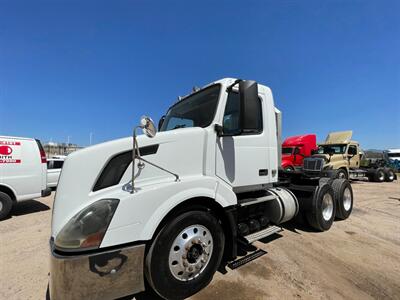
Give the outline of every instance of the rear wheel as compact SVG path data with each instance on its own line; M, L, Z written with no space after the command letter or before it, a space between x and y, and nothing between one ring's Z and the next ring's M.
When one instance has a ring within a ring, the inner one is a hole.
M4 219L8 216L10 211L11 211L12 205L13 203L11 197L7 194L3 192L0 192L0 220Z
M147 255L145 268L147 280L156 293L166 299L184 299L196 293L208 285L217 269L221 261L224 247L224 236L222 228L217 219L209 213L201 211L191 211L183 214L167 223L154 240Z
M332 182L332 186L334 193L334 197L336 204L336 218L341 219L347 219L350 215L352 211L353 205L353 193L352 188L348 180L342 179L336 179Z
M321 185L315 193L313 199L312 207L311 211L307 212L306 215L307 220L310 226L319 231L325 231L329 230L333 223L335 216L336 208L336 204L334 200L334 193L332 187L327 183L322 185Z
M390 169L387 169L386 172L385 176L385 180L388 182L392 182L394 180L395 176L394 171Z
M377 182L384 182L385 178L385 174L384 169L380 168L379 168L375 171L374 176L374 181Z

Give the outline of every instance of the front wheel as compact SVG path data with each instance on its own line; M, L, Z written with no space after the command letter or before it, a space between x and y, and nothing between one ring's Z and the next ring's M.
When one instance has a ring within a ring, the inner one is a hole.
M348 176L346 170L342 169L339 169L336 174L336 178L339 179L348 179Z
M200 211L190 211L183 214L167 223L158 234L152 243L146 258L145 272L147 280L156 293L165 299L184 299L196 293L208 285L217 269L221 261L224 248L224 236L222 228L217 219L208 212Z
M295 172L294 167L290 166L288 166L283 169L287 172L294 172L294 170Z

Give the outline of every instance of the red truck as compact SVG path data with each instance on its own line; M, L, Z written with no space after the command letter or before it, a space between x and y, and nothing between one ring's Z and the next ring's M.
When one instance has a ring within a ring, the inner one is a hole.
M309 134L305 135L301 135L289 137L283 142L282 147L282 168L286 171L294 171L297 167L302 167L304 158L312 155L313 151L317 150L316 138L316 134Z

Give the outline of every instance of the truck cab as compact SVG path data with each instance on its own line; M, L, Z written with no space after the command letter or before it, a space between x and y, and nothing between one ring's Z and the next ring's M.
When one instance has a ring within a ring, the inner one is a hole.
M191 296L208 285L217 269L222 271L227 264L232 269L263 254L259 251L238 259L238 243L249 244L282 230L281 224L294 218L298 213L302 213L315 230L326 231L331 227L335 218L346 219L351 214L353 199L352 190L348 180L332 180L328 178L303 178L301 173L280 175L281 153L281 112L275 107L271 89L254 81L226 78L211 83L182 98L171 106L158 125L159 133L150 117L142 117L140 124L134 127L132 136L89 147L70 154L65 160L58 185L53 208L50 244L51 255L50 274L50 299L113 299L144 291L146 285L164 299L181 299ZM137 136L137 130L142 130L144 134Z
M316 134L309 134L303 135L294 136L286 138L282 145L282 162L281 167L286 171L293 171L296 169L298 170L302 168L304 158L311 156L313 152L317 150L316 138Z
M390 163L387 153L380 151L368 151L364 152L360 147L358 142L351 140L352 136L352 131L345 131L341 132L335 132L329 133L324 143L318 144L318 149L317 153L308 158L303 161L303 170L311 174L316 174L324 170L332 170L335 177L340 178L353 179L368 178L369 181L383 182L384 181L392 181L397 178L393 167Z

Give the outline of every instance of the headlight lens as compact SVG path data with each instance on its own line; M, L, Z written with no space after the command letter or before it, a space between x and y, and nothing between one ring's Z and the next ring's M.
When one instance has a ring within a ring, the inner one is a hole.
M56 247L62 250L74 250L78 249L87 250L97 248L99 247L101 243L110 222L118 205L119 201L118 199L104 199L96 202L87 207L75 215L61 230L56 237L55 242Z

